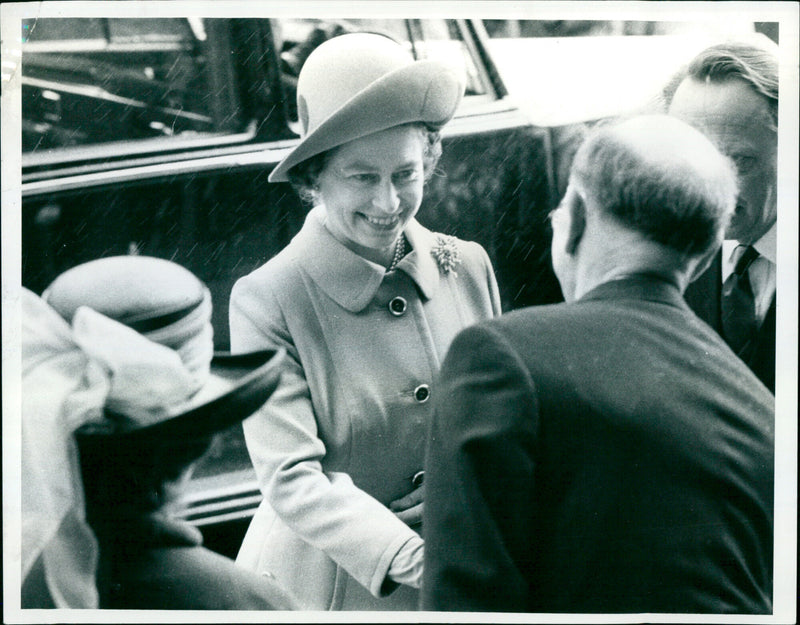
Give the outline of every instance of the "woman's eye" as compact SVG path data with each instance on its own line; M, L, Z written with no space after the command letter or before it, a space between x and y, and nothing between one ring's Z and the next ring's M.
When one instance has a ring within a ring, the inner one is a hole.
M350 179L360 184L370 184L376 182L378 178L377 174L367 173L358 173L350 175Z
M406 182L411 181L416 179L418 173L416 169L409 169L405 170L402 170L394 174L395 181L400 182Z

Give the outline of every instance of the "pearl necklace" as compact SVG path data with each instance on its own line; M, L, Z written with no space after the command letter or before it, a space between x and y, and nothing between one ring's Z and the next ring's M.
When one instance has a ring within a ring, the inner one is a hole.
M387 272L393 271L396 267L405 254L405 238L402 232L396 243L394 254L392 261L389 267L388 266Z

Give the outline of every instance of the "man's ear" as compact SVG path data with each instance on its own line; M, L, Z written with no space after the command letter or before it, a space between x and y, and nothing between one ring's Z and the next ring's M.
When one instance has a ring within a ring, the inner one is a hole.
M570 197L565 208L569 211L570 220L569 225L569 229L565 246L565 250L570 256L574 256L582 239L586 226L586 208L585 203L582 197L578 192L573 192Z

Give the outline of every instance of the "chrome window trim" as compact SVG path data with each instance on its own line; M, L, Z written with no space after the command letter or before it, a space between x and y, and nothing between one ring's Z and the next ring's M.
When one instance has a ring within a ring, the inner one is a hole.
M256 139L255 124L251 124L250 127L241 132L218 132L189 137L158 137L109 143L100 143L81 146L55 148L23 153L21 157L22 170L35 170L39 168L51 166L65 166L71 163L85 163L108 158L112 155L136 156L149 153L161 155L166 158L179 158L182 151L195 150L206 148L224 148L231 145L240 144ZM101 164L108 167L117 167L120 161L105 161ZM61 173L65 171L64 167L58 169L32 173Z
M64 171L54 177L38 176L34 173L23 177L21 192L22 198L116 184L133 183L138 181L239 168L257 168L272 167L285 157L300 139L289 139L260 144L249 144L231 149L221 154L219 150L209 150L200 154L196 153L186 154L183 159L178 155L166 155L124 163L89 165ZM474 96L478 100L472 105L463 107L442 133L444 138L530 125L529 121L506 100L494 100L489 96Z
M176 516L199 527L223 523L252 517L263 498L256 477L253 468L192 480L188 483L184 496L177 504Z
M154 163L150 161L143 165L115 167L107 171L94 171L87 173L77 173L73 175L23 182L21 188L22 198L26 197L108 185L167 177L172 177L194 173L215 171L241 167L263 167L277 164L294 146L296 140L273 142L262 146L248 145L246 151L220 155L197 157L193 155L187 158Z

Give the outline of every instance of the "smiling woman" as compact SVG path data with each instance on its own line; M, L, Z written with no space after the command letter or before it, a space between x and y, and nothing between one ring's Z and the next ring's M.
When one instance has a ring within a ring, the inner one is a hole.
M404 246L402 231L417 212L421 204L423 187L423 135L418 126L407 125L387 129L350 142L336 149L318 178L317 189L321 205L325 207L326 225L336 239L351 250L373 262L386 266L399 261L399 252Z
M230 307L231 346L234 352L282 346L290 353L276 397L242 426L264 497L243 542L237 562L288 587L304 609L415 610L425 545L420 534L424 499L423 476L424 433L430 414L431 384L453 336L463 327L500 313L499 294L488 255L479 245L432 233L416 221L427 173L432 171L441 151L437 132L452 117L464 91L463 75L444 62L414 61L400 45L379 34L347 34L329 40L311 53L298 78L298 109L303 127L302 140L271 173L270 181L290 180L314 205L299 233L281 253L234 285Z

